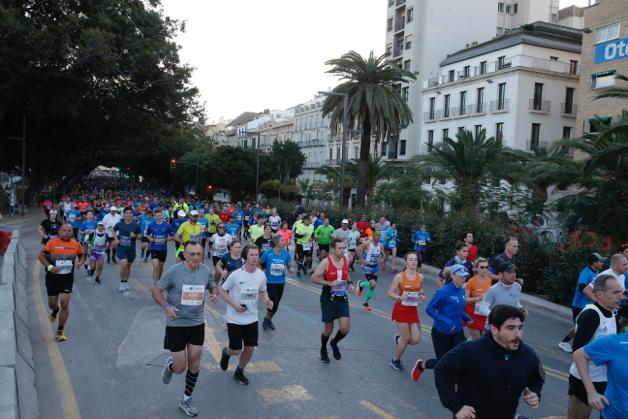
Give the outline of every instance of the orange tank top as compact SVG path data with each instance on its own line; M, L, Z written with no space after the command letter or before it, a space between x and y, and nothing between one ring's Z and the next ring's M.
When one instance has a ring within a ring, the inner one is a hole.
M415 278L409 278L405 270L401 274L401 280L399 284L399 288L400 292L417 292L422 290L423 280L423 275L417 272Z

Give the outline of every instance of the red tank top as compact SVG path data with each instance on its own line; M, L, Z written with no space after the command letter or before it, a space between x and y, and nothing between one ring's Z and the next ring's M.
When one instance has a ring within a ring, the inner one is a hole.
M328 281L334 281L338 279L347 280L348 276L348 266L347 259L344 255L342 259L343 261L342 269L338 269L334 264L332 260L331 256L328 256L328 268L323 277ZM342 276L338 278L340 272Z

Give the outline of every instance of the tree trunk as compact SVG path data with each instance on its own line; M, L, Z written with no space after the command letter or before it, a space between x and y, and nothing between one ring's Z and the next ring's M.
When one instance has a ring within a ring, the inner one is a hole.
M368 168L368 161L370 152L371 130L370 121L368 115L365 115L363 119L360 147L360 158L358 164L358 174L356 206L362 208L365 206L365 198L367 186Z

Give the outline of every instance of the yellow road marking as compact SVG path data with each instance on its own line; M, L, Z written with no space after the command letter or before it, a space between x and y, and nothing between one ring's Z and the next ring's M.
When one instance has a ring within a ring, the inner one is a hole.
M562 372L562 371L551 368L544 365L543 367L546 373L547 374L554 377L564 381L568 381L569 375L569 374Z
M385 419L396 419L396 417L390 414L384 410L368 401L364 400L363 400L359 402L361 406L369 410L379 416Z
M304 401L313 400L313 396L301 385L287 385L289 386L284 386L278 389L260 389L256 391L265 404L274 404L295 401Z
M76 398L63 358L50 326L49 315L41 297L42 289L40 278L40 264L36 261L34 264L33 278L35 289L35 301L36 309L44 340L51 365L53 374L56 384L56 388L58 392L63 413L63 417L67 419L80 419L81 417Z

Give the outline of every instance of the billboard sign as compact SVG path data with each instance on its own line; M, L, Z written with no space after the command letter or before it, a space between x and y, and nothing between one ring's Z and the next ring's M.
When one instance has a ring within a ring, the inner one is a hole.
M594 64L600 64L628 58L628 38L624 38L622 39L617 39L599 44L595 46L594 55Z

